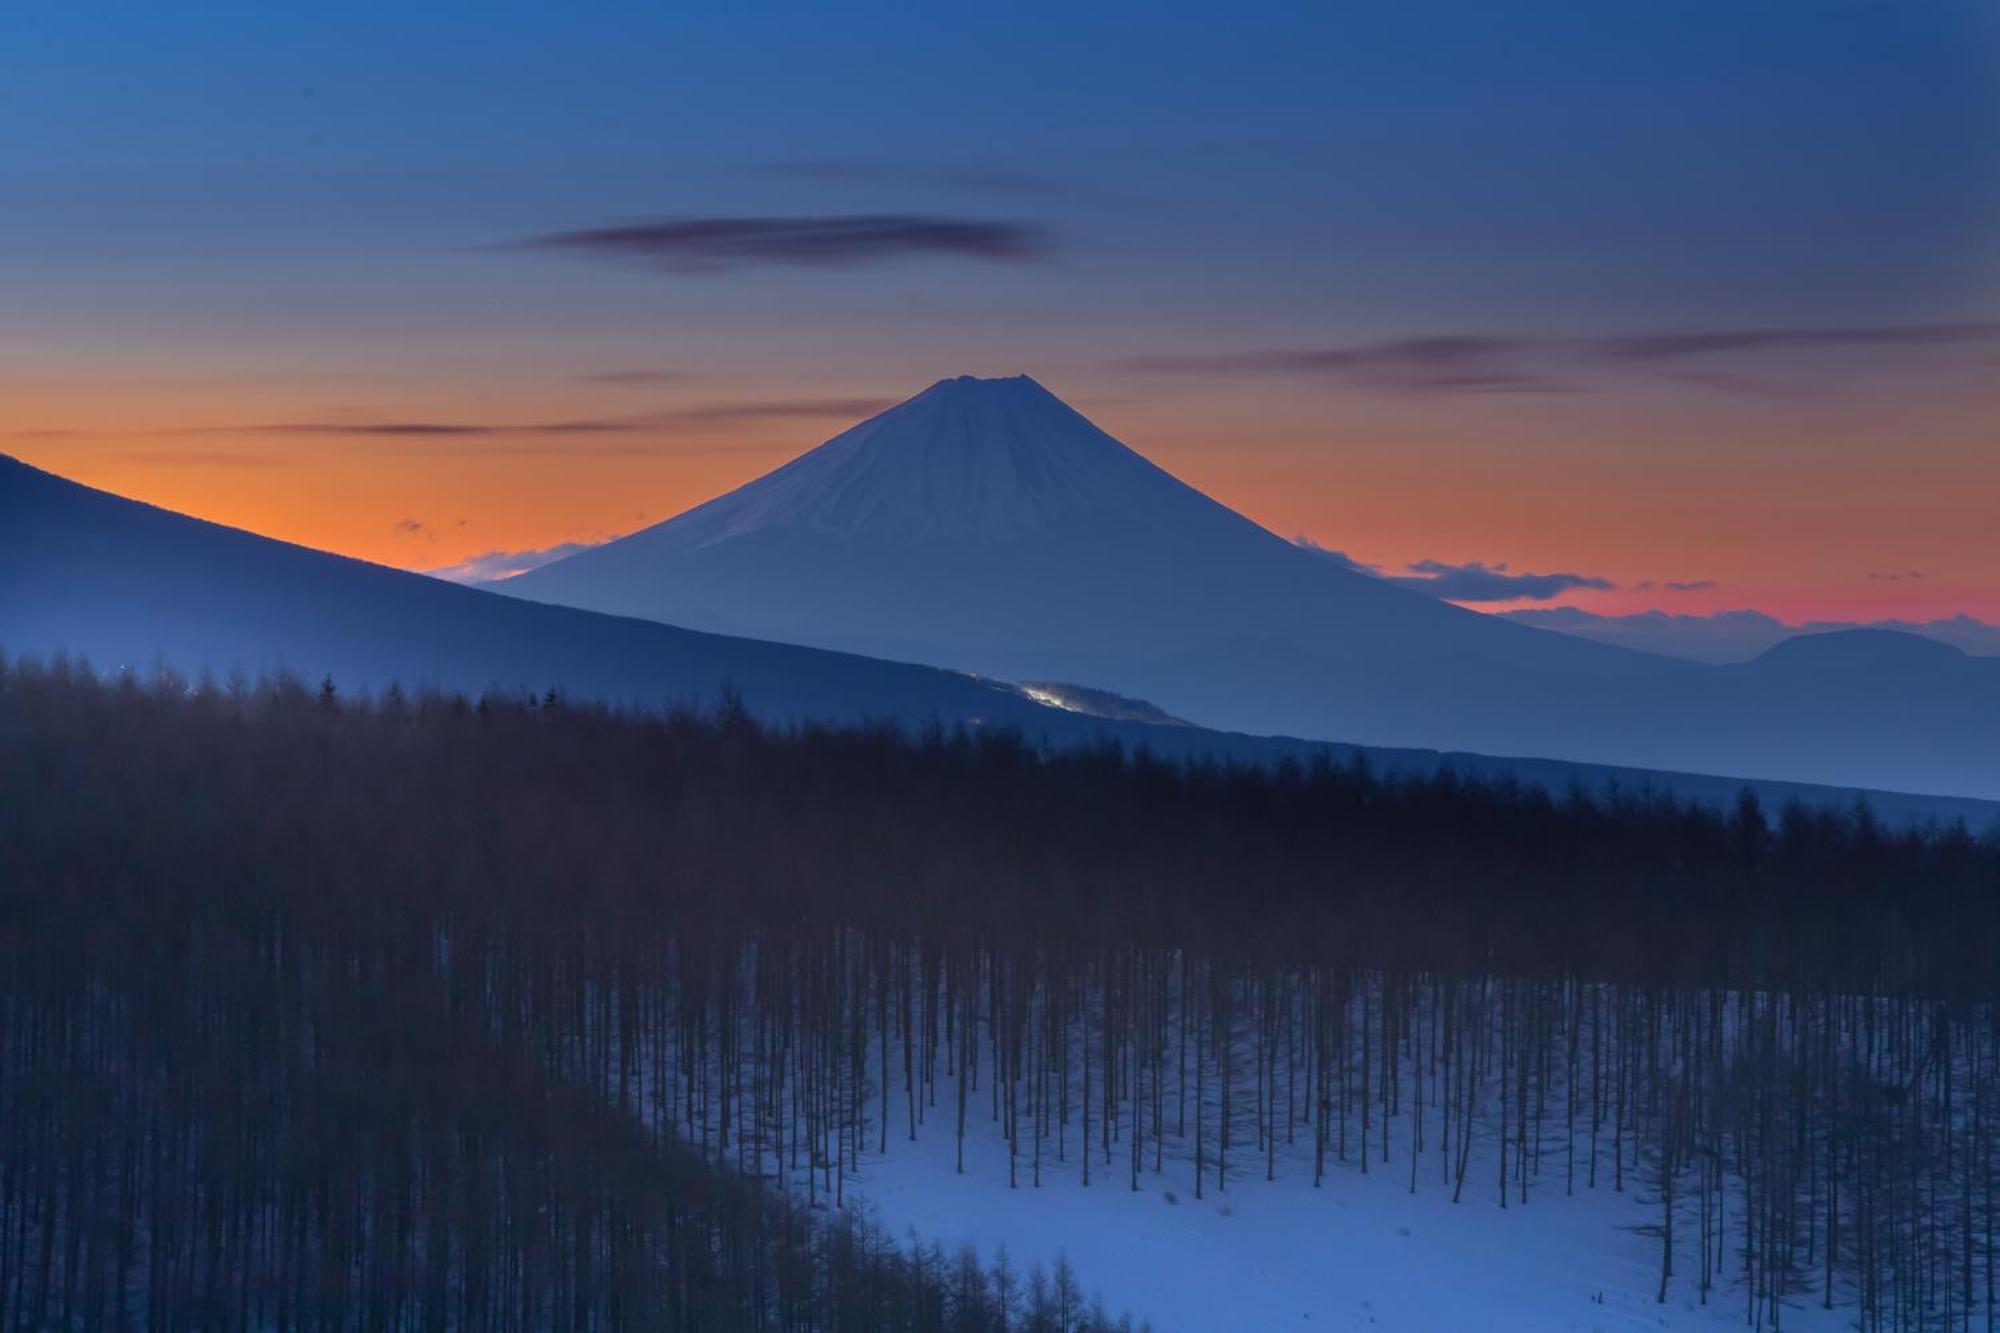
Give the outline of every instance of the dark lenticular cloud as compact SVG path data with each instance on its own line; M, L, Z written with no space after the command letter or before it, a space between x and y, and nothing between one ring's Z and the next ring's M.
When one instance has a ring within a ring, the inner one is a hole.
M993 262L1017 262L1043 257L1049 242L1042 228L1013 222L898 214L805 217L724 217L663 220L546 234L521 243L524 248L579 253L681 273L719 272L768 265L839 267L926 256L945 256Z

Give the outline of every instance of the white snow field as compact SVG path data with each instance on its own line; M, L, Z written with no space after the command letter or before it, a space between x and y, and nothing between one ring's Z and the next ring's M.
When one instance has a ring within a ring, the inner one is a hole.
M1415 1087L1406 1075L1396 1078L1401 1109L1388 1123L1375 1119L1363 1170L1359 1101L1346 1116L1344 1159L1329 1134L1325 1180L1314 1186L1314 1124L1303 1105L1293 1125L1278 1108L1270 1155L1257 1142L1256 1054L1250 1042L1237 1042L1227 1187L1217 1189L1216 1152L1221 1101L1212 1072L1204 1095L1187 1097L1184 1133L1171 1090L1160 1123L1149 1120L1135 1183L1127 1101L1122 1102L1106 1161L1101 1120L1092 1118L1089 1183L1083 1177L1081 1101L1073 1101L1066 1123L1049 1106L1037 1164L1028 1102L1017 1121L1021 1146L1012 1163L986 1060L981 1057L966 1098L963 1170L959 1170L958 1089L949 1059L936 1062L932 1097L872 1040L853 1068L865 1071L859 1101L801 1133L799 1118L745 1119L740 1087L723 1158L824 1210L855 1207L893 1241L953 1255L969 1246L990 1264L1002 1253L1021 1280L1066 1258L1086 1296L1161 1333L1280 1329L1491 1330L1794 1329L1815 1333L1858 1326L1852 1277L1837 1282L1833 1309L1822 1307L1824 1265L1793 1273L1779 1311L1744 1278L1741 1198L1726 1193L1718 1238L1700 1241L1691 1193L1677 1198L1673 1273L1661 1300L1661 1206L1633 1131L1624 1135L1620 1189L1609 1104L1592 1166L1586 1128L1571 1141L1557 1122L1558 1092L1547 1125L1524 1133L1534 1161L1523 1201L1516 1128L1505 1129L1512 1164L1503 1206L1491 1085L1479 1098L1459 1201L1435 1082L1422 1088L1424 1149L1413 1157ZM656 1126L664 1106L679 1135L717 1150L708 1091L724 1082L712 1068L689 1085L648 1064L636 1101ZM1204 1108L1206 1168L1201 1198L1195 1197L1195 1108ZM1705 1297L1700 1284L1704 1243L1715 1258ZM918 1126L911 1135L911 1085L914 1081Z
M1018 1188L1007 1187L1007 1145L981 1099L969 1115L965 1173L958 1175L949 1097L943 1092L914 1143L897 1104L886 1155L868 1152L847 1189L889 1234L955 1249L969 1242L989 1261L1002 1246L1021 1271L1067 1256L1085 1290L1162 1333L1279 1329L1374 1329L1426 1333L1462 1330L1688 1330L1750 1327L1743 1289L1718 1282L1704 1307L1692 1277L1676 1277L1659 1303L1659 1241L1642 1231L1658 1214L1629 1178L1622 1194L1601 1178L1596 1190L1531 1187L1528 1203L1499 1207L1491 1154L1476 1152L1462 1201L1454 1205L1435 1150L1424 1155L1413 1194L1407 1142L1394 1145L1391 1162L1332 1166L1321 1189L1313 1188L1310 1129L1278 1157L1276 1181L1264 1180L1265 1159L1248 1150L1222 1193L1209 1184L1202 1201L1192 1198L1192 1163L1170 1151L1163 1175L1153 1175L1149 1156L1135 1193L1120 1145L1107 1173L1100 1152L1086 1188L1074 1163L1044 1163L1038 1189L1023 1168ZM1808 1297L1784 1309L1782 1327L1812 1332L1854 1328L1853 1308L1825 1310Z

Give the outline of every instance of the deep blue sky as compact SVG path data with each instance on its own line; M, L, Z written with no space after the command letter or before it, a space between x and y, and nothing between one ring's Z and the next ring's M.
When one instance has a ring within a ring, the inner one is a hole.
M1989 271L2000 139L1992 6L1984 3L1407 3L1298 5L1021 6L973 14L958 6L340 5L17 3L1 42L10 281L29 252L123 264L175 249L199 266L249 252L368 257L426 282L478 281L472 266L446 276L439 252L551 229L667 212L946 211L1028 217L1057 229L1078 257L1112 268L1127 299L1143 266L1199 264L1196 283L1258 319L1324 321L1319 302L1336 296L1366 331L1466 316L1629 322L1639 301L1654 319L1924 317L1983 299L1971 280ZM903 180L787 176L759 166L815 161L909 171Z
M1232 466L1171 426L1200 420L1232 447L1304 449L1347 428L1451 450L1495 409L1520 413L1497 439L1601 436L1611 415L1542 406L1397 409L1306 382L1283 354L1418 339L1590 340L1654 333L1926 326L1995 320L2000 177L1999 12L1988 2L1469 3L895 6L9 3L0 15L0 369L14 376L21 430L255 423L347 414L603 412L572 394L578 377L663 368L686 380L675 403L799 394L898 395L949 372L1030 370L1112 416L1134 398L1177 397L1170 424L1129 410L1122 424L1215 487ZM853 264L741 263L722 273L663 273L527 239L630 222L861 214L1013 227L1034 240L1031 259L894 252ZM1697 374L1627 386L1626 404L1665 459L1702 457L1717 432L1792 446L1811 420L1749 421L1714 390L1770 368L1703 361ZM1433 376L1416 362L1357 374L1417 395L1497 384L1490 374ZM1457 532L1426 532L1375 556L1403 560L1444 550ZM78 472L116 472L77 443ZM1554 558L1526 541L1487 556ZM1256 511L1259 480L1245 472L1239 502ZM1171 383L1127 363L1183 366ZM1521 376L1575 387L1573 369ZM547 535L583 536L571 511ZM1313 527L1303 509L1258 515ZM1295 461L1284 491L1319 474ZM827 430L767 444L801 448Z

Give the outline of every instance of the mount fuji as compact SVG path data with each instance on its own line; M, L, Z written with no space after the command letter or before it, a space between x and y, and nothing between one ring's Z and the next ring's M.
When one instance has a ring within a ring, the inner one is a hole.
M0 673L11 658L67 654L113 672L171 665L187 675L290 671L310 682L331 674L342 689L383 690L393 683L476 694L488 688L539 693L552 685L571 695L644 708L711 705L724 687L734 687L754 714L771 723L881 723L1005 728L1053 748L1115 743L1168 757L1259 763L1364 758L1376 772L1424 776L1446 766L1458 773L1539 785L1551 791L1653 788L1718 806L1733 801L1744 779L1528 758L1347 745L1213 730L1188 724L1148 703L1077 683L1008 683L945 670L525 601L277 541L97 491L0 455ZM1768 808L1790 801L1844 808L1863 796L1892 823L1959 818L1982 828L2000 818L2000 804L1954 797L1750 780ZM1865 674L1892 644L1855 642L1843 655L1847 672Z
M1028 377L947 379L756 480L655 526L488 587L523 598L967 671L1013 681L1072 681L1137 697L1203 727L1394 746L1415 746L1987 796L2000 792L2000 661L1890 654L1879 671L1852 671L1850 648L1798 640L1770 661L1726 669L1583 641L1464 609L1334 564L1272 533L1151 464ZM1842 669L1815 671L1822 652Z

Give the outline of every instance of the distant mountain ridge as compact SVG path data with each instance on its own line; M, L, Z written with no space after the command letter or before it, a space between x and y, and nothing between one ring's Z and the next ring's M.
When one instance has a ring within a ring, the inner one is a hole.
M1719 665L1748 661L1781 642L1802 635L1860 629L1899 631L1949 644L1975 656L2000 657L2000 627L1964 613L1925 621L1883 620L1870 622L1818 621L1790 624L1760 611L1737 609L1701 615L1654 610L1622 615L1601 615L1571 605L1529 608L1498 613L1508 620L1609 644Z
M1748 665L1754 670L1872 671L1889 670L1951 671L1984 671L1984 666L1960 648L1915 634L1888 630L1861 628L1798 635L1770 647Z
M1882 656L1873 668L1807 669L1773 685L1781 666L1723 668L1583 640L1463 609L1316 557L1184 484L1099 429L1032 379L949 378L760 478L662 523L488 587L524 598L971 671L1003 679L1074 681L1143 700L1202 727L1393 746L1555 756L1586 762L2000 797L2000 663L1960 670ZM1921 688L1898 685L1905 670L1923 676Z
M1360 747L1221 732L1160 720L1152 706L1085 685L1037 686L1055 705L1046 707L1023 688L953 672L814 649L702 633L656 623L524 602L250 534L88 488L0 455L0 652L12 657L70 654L105 672L170 664L188 675L290 669L312 683L326 673L345 691L401 685L478 693L490 687L521 693L557 686L569 694L645 707L712 706L725 685L738 691L755 714L772 722L937 724L1017 728L1031 743L1144 745L1162 756L1260 762L1325 755L1343 763L1365 753ZM1734 798L1740 779L1412 749L1369 749L1365 758L1380 772L1428 774L1446 765L1467 776L1510 777L1560 793L1574 783L1592 791L1653 787L1718 805ZM2000 803L1877 791L1865 793L1878 814L1892 820L1963 818L1978 829L2000 820ZM1787 783L1751 782L1773 810L1792 796L1817 805L1848 805L1864 792Z

